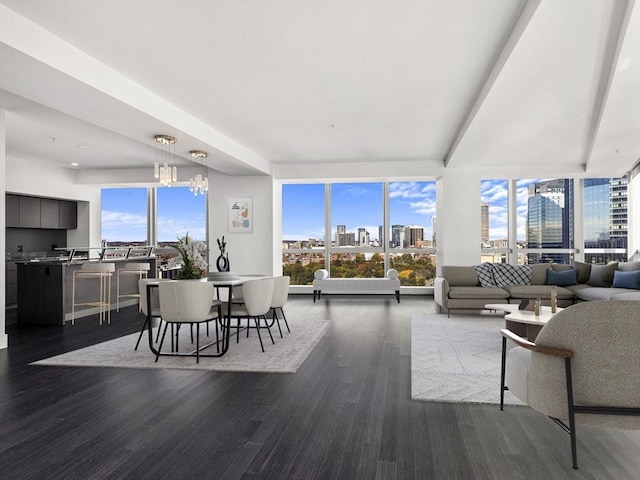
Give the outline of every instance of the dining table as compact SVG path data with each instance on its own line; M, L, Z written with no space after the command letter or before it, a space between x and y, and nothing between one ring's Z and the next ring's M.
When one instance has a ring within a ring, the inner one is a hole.
M219 324L222 331L222 336L221 340L216 334L216 340L204 345L200 347L200 357L220 357L226 354L229 348L231 312L233 289L242 285L249 280L257 278L257 275L234 275L227 278L220 278L217 276L211 276L201 281L208 281L215 286L217 301L220 301L220 289L227 289L227 310L223 314L222 318L217 318L216 333ZM148 334L148 340L149 348L154 355L163 356L193 356L196 354L195 350L191 352L177 352L172 350L171 352L160 352L158 348L154 345L153 332L153 318L151 305L152 291L159 288L160 280L148 282L146 286L147 310L147 316L139 336L142 336L146 327ZM201 351L216 345L216 353L205 353Z

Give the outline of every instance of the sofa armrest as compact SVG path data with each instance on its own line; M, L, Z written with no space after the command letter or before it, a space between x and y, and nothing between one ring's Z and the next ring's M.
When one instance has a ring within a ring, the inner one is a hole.
M447 305L448 297L450 289L449 283L447 279L443 277L437 277L434 282L434 300L441 308L448 309Z

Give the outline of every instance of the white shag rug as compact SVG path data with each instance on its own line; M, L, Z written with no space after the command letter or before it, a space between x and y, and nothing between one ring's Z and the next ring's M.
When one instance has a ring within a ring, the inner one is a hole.
M137 352L134 348L138 337L137 333L35 362L31 365L61 366L179 369L213 371L278 373L295 373L328 329L329 321L287 319L292 333L287 332L284 322L280 321L284 338L280 338L276 324L271 329L275 344L272 344L266 329L260 328L265 351L262 352L255 329L251 329L249 339L242 330L237 344L233 328L229 350L224 356L216 358L201 357L197 365L195 357L177 357L161 356L155 363L155 355L150 351L147 330L144 334ZM180 330L179 346L181 351L193 351L195 344L191 344L189 326L184 325ZM203 323L201 327L201 346L215 339L215 329L210 327L210 337L206 337L206 328ZM169 352L171 347L170 326L161 351ZM202 353L215 353L215 345L207 349Z
M466 403L500 404L500 379L502 338L499 331L504 325L504 318L499 315L464 315L452 314L449 319L446 314L411 314L411 395L414 400ZM520 401L508 391L505 391L505 404L522 405Z

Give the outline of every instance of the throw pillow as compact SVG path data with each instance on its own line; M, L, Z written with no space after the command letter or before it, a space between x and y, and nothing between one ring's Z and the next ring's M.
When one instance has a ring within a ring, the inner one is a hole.
M585 284L589 281L591 269L591 264L575 261L574 265L578 272L577 276L577 280L578 284Z
M478 278L482 287L495 287L497 286L494 279L492 264L490 263L485 263L474 266L478 276Z
M501 287L509 285L528 285L531 283L532 273L532 265L515 265L499 263L492 264L493 271L493 275L496 286Z
M620 262L618 265L617 270L620 271L636 271L640 270L640 261L634 261L630 262Z
M634 271L622 271L616 270L614 273L613 283L612 287L619 288L636 289L640 290L640 270Z
M616 271L618 264L617 262L604 265L592 265L589 279L587 283L588 285L596 287L611 287L613 280L614 272Z
M551 269L547 270L547 275L546 284L551 285L562 286L560 287L575 285L577 284L578 269L573 269L558 271Z
M554 263L550 264L551 269L555 271L563 271L570 270L574 268L572 265L564 264L557 264Z

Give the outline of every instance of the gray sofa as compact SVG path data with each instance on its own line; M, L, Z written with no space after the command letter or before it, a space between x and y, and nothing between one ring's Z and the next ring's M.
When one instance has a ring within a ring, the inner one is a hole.
M626 272L640 272L640 261L622 263L611 263L607 265L594 265L578 262L571 265L555 264L539 264L526 267L530 272L529 280L520 284L506 284L504 279L494 287L483 276L481 266L442 266L441 275L434 280L434 299L440 310L449 313L455 310L482 310L487 303L518 303L524 300L534 300L540 298L543 304L549 305L553 282L556 286L558 306L564 307L580 301L607 300L640 300L640 282L640 273L629 274ZM504 264L482 264L483 266L502 265ZM512 269L525 267L511 266Z

